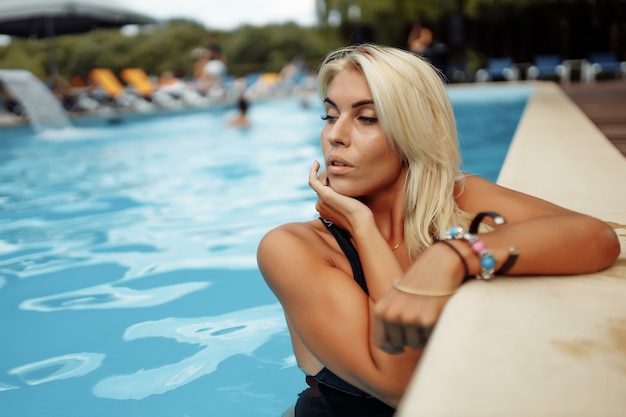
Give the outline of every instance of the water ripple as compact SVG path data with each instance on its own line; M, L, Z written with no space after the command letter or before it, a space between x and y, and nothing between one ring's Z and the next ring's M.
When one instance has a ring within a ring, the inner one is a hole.
M283 332L287 329L283 313L279 304L272 304L238 311L217 316L193 318L169 318L161 320L142 322L129 327L124 334L125 341L151 337L163 337L173 339L180 343L194 344L204 347L199 352L178 362L147 370L142 369L132 374L118 375L103 379L94 386L93 392L97 397L116 399L142 399L152 395L165 393L215 371L220 363L226 359L236 355L251 354L259 347L265 343L275 334Z
M138 290L106 284L54 295L26 300L20 303L19 309L46 312L68 310L106 309L119 308L140 308L161 305L182 297L193 292L201 290L212 284L208 282L191 282L180 284L157 287L146 290Z
M50 358L42 361L29 363L8 371L9 374L19 376L27 385L36 385L52 381L83 376L100 367L106 355L99 353L76 353ZM40 374L46 370L50 371L47 375L38 377L34 374Z

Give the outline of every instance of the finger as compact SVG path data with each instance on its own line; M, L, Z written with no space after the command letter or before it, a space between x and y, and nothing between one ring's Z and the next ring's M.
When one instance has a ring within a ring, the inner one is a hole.
M328 176L327 173L326 169L323 169L321 173L319 174L318 178L320 182L324 185L328 186L329 184Z
M386 341L384 326L383 322L379 315L374 314L372 324L372 328L371 335L373 343L377 346L382 346Z
M433 327L426 326L422 326L422 330L423 336L425 340L425 344L429 340L433 330Z
M317 173L320 167L320 164L316 159L313 163L311 168L309 172L308 182L309 186L315 190L317 193L320 185Z
M388 339L385 338L380 344L377 344L378 347L386 353L392 355L394 355L399 354L404 352L404 348L398 348L394 347L390 344Z
M406 343L404 336L404 333L402 325L395 323L388 322L386 325L387 342L390 348L398 351L402 351Z
M392 347L389 343L389 339L387 335L385 323L380 316L374 315L372 326L372 331L371 335L374 345L378 347L387 353L392 354L397 354L403 351Z
M375 345L384 351L389 354L396 354L404 352L404 342L402 334L398 331L398 327L392 323L387 321L379 314L375 313L373 317L372 332L371 336Z
M389 323L385 317L385 312L386 314L389 302L385 297L375 304L372 325L372 332L371 336L375 345L387 353L392 354L402 353L402 350L392 347L387 327Z
M404 328L404 335L406 342L408 346L414 349L419 349L425 346L427 340L425 337L422 326L406 325Z

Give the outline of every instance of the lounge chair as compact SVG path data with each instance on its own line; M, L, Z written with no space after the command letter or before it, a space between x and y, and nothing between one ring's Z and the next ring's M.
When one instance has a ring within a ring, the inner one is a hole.
M207 98L199 94L195 89L188 88L181 81L175 89L170 86L162 87L151 79L143 69L137 68L127 68L121 71L121 77L135 92L148 100L161 107L173 109L185 106L191 106L198 107L205 106L210 102Z
M626 61L620 62L612 52L597 52L595 53L591 53L588 58L582 69L582 78L588 82L594 82L598 75L603 75L610 74L616 77L626 78Z
M519 79L519 70L514 64L512 58L506 57L502 58L492 58L488 60L486 67L478 70L476 74L476 81L481 82L500 80L514 81Z
M154 106L149 102L139 96L129 93L123 85L111 70L104 68L95 68L90 71L89 78L98 87L104 95L107 103L117 108L128 108L139 111L147 111L152 110Z
M562 64L562 61L559 55L538 55L534 57L533 64L527 70L527 80L534 80L542 78L549 78L558 76L559 80L562 82L569 82L570 78L570 72L568 67Z
M280 74L275 72L266 72L254 77L255 81L251 83L247 91L248 95L256 97L266 97L278 94L278 89L280 85Z
M96 99L95 101L91 96L92 88L88 86L75 86L66 80L59 74L52 74L48 80L47 85L53 94L61 103L66 111L74 112L98 111L101 105Z
M126 68L121 71L121 77L131 88L136 94L151 102L159 107L173 109L182 107L182 102L170 94L159 90L158 86L148 76L143 69L137 68Z

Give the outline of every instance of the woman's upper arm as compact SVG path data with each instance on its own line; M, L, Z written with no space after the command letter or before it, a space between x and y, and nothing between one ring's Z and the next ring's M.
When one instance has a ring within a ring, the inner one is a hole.
M266 281L280 301L295 330L310 351L325 365L348 382L383 399L394 398L403 391L412 373L412 367L407 366L407 358L395 357L381 367L377 360L382 351L372 352L370 333L370 302L367 296L350 275L336 264L321 236L311 230L285 225L268 233L261 241L258 252L259 267Z
M324 259L321 249L317 248L320 242L311 242L319 238L313 232L309 233L287 225L271 231L262 239L258 251L258 261L261 272L270 287L280 301L286 313L300 336L314 355L326 365L340 357L348 357L345 353L345 340L352 338L360 342L351 349L358 352L367 341L365 336L368 319L368 302L367 297L350 276L332 264L331 259Z
M463 210L473 213L477 213L483 211L494 211L504 216L508 223L513 223L539 217L563 214L575 214L572 211L554 204L548 201L520 192L501 186L480 177L466 175L464 188L456 201Z

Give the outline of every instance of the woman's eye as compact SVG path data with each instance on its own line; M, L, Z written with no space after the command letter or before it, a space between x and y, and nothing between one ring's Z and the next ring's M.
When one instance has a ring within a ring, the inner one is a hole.
M337 120L337 117L331 116L327 114L326 115L322 115L321 118L322 120L330 122L333 122Z
M377 123L378 119L375 117L371 117L361 116L360 119L363 123L368 124L372 124Z

